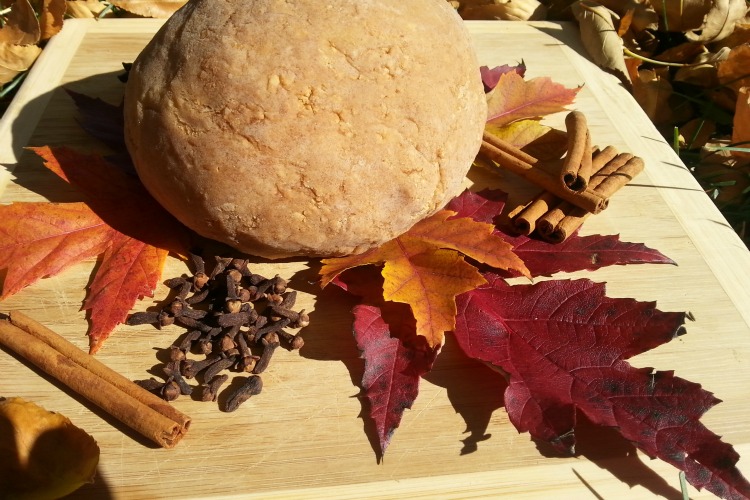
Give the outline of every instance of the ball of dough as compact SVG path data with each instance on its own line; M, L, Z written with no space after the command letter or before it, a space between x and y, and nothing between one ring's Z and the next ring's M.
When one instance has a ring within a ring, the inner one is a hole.
M268 258L295 256L335 256L362 252L404 233L416 222L436 212L461 190L463 180L480 146L486 115L486 102L476 57L464 24L445 0L192 0L171 17L135 61L130 73L125 96L125 140L144 187L174 216L201 235L229 244L241 251Z

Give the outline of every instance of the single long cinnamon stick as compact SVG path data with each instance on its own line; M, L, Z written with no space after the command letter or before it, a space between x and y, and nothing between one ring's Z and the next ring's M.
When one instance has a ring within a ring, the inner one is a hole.
M578 111L572 111L566 116L565 120L568 141L567 152L563 160L560 176L563 187L577 193L586 190L593 171L592 160L592 146L585 115Z
M483 136L483 140L481 149L483 153L502 166L562 199L593 213L598 213L605 209L608 203L606 199L588 189L579 193L574 193L562 187L556 177L540 168L534 168L537 160L506 142L490 134L485 132Z
M153 394L145 390L73 345L59 335L18 311L12 311L7 320L0 320L0 344L4 345L127 425L163 447L170 448L176 445L189 428L190 418Z

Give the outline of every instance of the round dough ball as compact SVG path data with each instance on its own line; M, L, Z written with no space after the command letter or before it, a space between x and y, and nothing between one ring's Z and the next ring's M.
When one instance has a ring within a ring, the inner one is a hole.
M463 180L480 146L487 110L477 59L462 21L446 0L193 0L171 17L136 60L130 72L125 99L125 138L137 171L145 187L172 214L199 234L225 243L247 253L270 258L294 256L335 256L362 252L404 233L416 222L436 212L461 190Z

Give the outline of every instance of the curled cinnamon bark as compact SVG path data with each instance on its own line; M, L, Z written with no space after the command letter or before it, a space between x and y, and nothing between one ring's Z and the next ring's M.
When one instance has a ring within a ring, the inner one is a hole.
M589 212L598 213L606 208L608 200L589 189L575 193L562 186L557 177L541 168L535 167L539 161L507 142L485 131L480 151L501 166L525 178L538 186L564 200Z
M590 188L608 198L643 170L644 166L643 160L628 153L621 153L611 159L591 177ZM574 206L564 201L540 217L536 224L537 230L542 238L553 243L559 243L565 240L581 226L591 213ZM609 157L610 153L601 152L603 159Z
M589 184L589 180L593 172L591 139L585 115L578 111L573 111L567 115L565 119L568 141L567 153L563 160L561 171L561 178L563 187L577 193L585 191Z
M56 333L18 311L11 311L6 319L0 320L0 343L24 358L133 429L163 447L168 448L175 446L188 430L191 420L159 397L134 383L75 346Z

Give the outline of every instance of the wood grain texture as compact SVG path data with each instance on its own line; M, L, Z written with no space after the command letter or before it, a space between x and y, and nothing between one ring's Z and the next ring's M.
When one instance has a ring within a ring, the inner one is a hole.
M317 262L295 261L253 266L257 273L291 277L291 285L301 291L299 305L311 311L311 325L304 333L307 345L298 353L279 351L264 379L264 392L232 414L221 413L215 405L181 398L173 404L193 419L191 430L175 450L154 448L6 351L0 351L0 395L24 397L65 415L95 437L102 451L97 482L78 491L73 498L215 498L235 496L262 498L466 498L593 498L679 498L678 470L659 461L649 460L611 431L581 424L577 458L550 458L548 450L515 431L501 406L502 379L484 366L465 359L450 338L434 368L421 385L419 397L396 432L383 463L378 465L363 422L356 381L364 369L351 334L351 300L335 290L320 291L316 284ZM675 154L618 81L583 58L574 26L554 23L469 22L482 65L527 63L528 77L547 76L568 86L584 85L572 108L586 113L594 145L612 145L645 158L647 170L612 198L609 209L586 221L584 234L620 234L622 239L655 247L676 261L678 266L625 266L572 275L607 282L609 296L656 300L661 310L690 311L697 317L685 336L632 360L636 366L653 366L701 384L723 401L702 420L744 455L738 467L750 475L750 429L745 423L750 410L750 296L750 254ZM49 81L29 77L22 90L24 98L10 119L2 121L0 144L28 145L64 144L90 151L105 151L76 126L74 105L61 86L117 103L123 92L117 77L123 62L132 61L162 21L125 18L121 20L66 20L66 35L80 41L68 58L62 44L51 44L45 54L47 63L58 67ZM86 318L80 310L94 264L91 260L24 290L0 305L0 311L19 309L86 350ZM130 379L148 378L147 371L157 364L156 350L170 346L180 328L118 327L96 357ZM76 193L56 181L29 152L20 152L17 165L0 201L76 199ZM466 185L508 188L512 203L524 202L534 190L511 175L496 176L480 170L470 172ZM187 272L183 263L170 257L164 278ZM562 113L545 121L563 129ZM690 488L691 498L713 497ZM147 299L136 306L141 311L155 302ZM167 289L160 285L155 298L165 297Z

